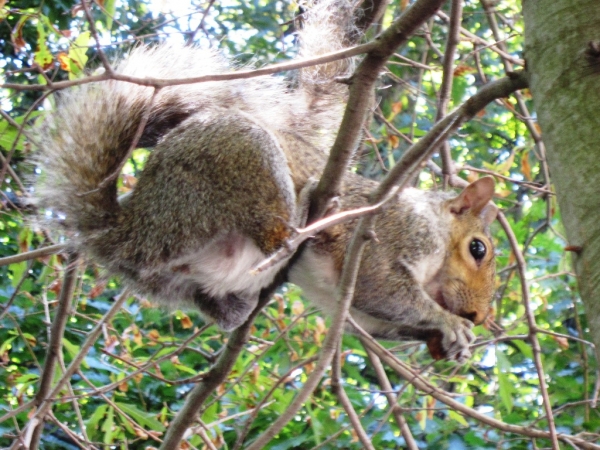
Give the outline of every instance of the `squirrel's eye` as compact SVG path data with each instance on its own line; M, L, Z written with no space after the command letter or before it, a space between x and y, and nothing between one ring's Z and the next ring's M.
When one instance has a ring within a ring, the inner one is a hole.
M478 239L474 239L470 242L469 249L469 250L472 256L478 261L482 260L485 257L486 253L486 247L484 243Z

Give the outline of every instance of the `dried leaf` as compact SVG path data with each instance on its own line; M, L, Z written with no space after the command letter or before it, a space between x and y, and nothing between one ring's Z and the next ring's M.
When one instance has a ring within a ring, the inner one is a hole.
M528 157L529 153L530 152L526 151L522 153L521 158L521 171L522 173L528 181L532 180L531 170L531 166L529 162L529 158Z
M555 341L556 341L560 348L564 350L567 350L569 347L569 343L567 338L560 336L551 335L551 338Z
M160 337L160 333L155 329L153 329L148 332L147 336L150 340L155 341L157 341Z
M101 281L96 284L91 290L89 294L89 298L93 299L97 297L103 293L105 289L107 284L106 281Z
M297 300L293 302L292 307L292 314L295 316L300 316L304 311L304 305L301 301Z
M57 295L59 294L62 286L62 280L60 279L56 279L49 285L48 290L56 294Z
M476 69L468 65L464 64L458 64L454 70L453 72L453 76L456 77L462 76L469 73L473 73L476 72Z
M181 316L179 318L181 325L183 329L189 329L193 327L193 323L191 319L184 313L180 313Z

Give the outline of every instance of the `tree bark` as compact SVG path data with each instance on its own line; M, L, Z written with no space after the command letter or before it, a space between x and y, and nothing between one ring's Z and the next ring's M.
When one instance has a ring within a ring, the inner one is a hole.
M523 8L525 27L525 54L534 102L547 150L547 156L570 248L573 252L574 269L577 274L581 296L586 309L588 324L597 353L600 348L600 130L598 115L600 111L600 10L597 0L523 0Z

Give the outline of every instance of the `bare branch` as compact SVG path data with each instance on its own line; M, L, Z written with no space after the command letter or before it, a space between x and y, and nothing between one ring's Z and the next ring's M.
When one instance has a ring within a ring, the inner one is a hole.
M442 4L444 0L417 0L395 22L372 42L373 46L361 63L352 77L348 102L339 131L319 183L313 194L311 212L309 221L321 217L326 211L329 201L339 193L343 176L359 141L365 117L371 106L372 91L380 73L388 59L392 56L399 46L404 44L413 33L420 27L423 22L433 15Z
M352 425L364 448L370 450L375 450L369 438L361 424L358 415L354 409L343 387L341 379L341 353L339 347L338 348L332 362L332 389L338 398L349 418Z
M126 289L116 300L110 309L89 333L79 352L67 368L50 393L44 398L27 425L20 435L30 437L37 425L43 418L52 406L55 398L59 394L63 387L78 369L90 348L95 344L102 331L102 327L112 319L114 315L118 312L125 301L129 297L129 293ZM10 449L15 450L21 448L21 439L14 442Z
M59 355L62 351L62 344L64 332L74 291L78 268L78 254L72 252L66 262L66 270L64 276L60 293L58 305L52 324L51 337L46 354L46 358L40 379L40 384L34 400L34 405L38 406L44 402L51 388L51 384L55 376L55 370ZM44 421L44 417L41 416L31 439L30 448L34 450L38 448L39 442L43 428Z
M540 389L547 418L551 442L554 450L560 450L552 410L552 405L549 396L541 356L542 351L537 336L537 327L534 314L531 306L529 292L529 287L526 275L526 263L515 235L506 218L500 211L497 218L503 228L506 234L516 259L521 285L521 290L523 302L525 307L527 320L529 327L529 332L530 342L532 347L534 363L538 374Z
M380 359L368 346L363 343L364 348L375 372L379 383L388 401L388 404L391 409L403 437L405 439L408 450L418 450L418 447L414 439L398 403L398 399L392 394L392 387Z
M61 90L69 87L96 82L111 80L123 81L145 86L160 88L171 86L216 81L223 81L253 78L285 71L303 68L335 61L359 55L370 51L377 45L373 42L328 53L312 58L300 58L287 62L275 64L258 69L238 70L226 73L179 79L172 79L142 78L126 76L118 73L111 73L105 72L98 75L93 75L77 80L72 80L43 84L33 84L29 85L9 83L0 84L0 88L24 91L34 91Z
M8 265L38 258L48 256L54 254L60 253L65 250L69 246L66 244L57 244L49 246L11 256L0 258L0 266Z
M394 371L407 380L416 388L430 395L448 406L455 411L479 421L482 423L502 431L513 433L534 438L540 438L551 439L550 432L545 431L534 428L506 423L479 412L454 399L433 385L422 376L416 372L405 363L399 360L361 328L350 316L347 320L361 337L363 344L371 350ZM570 441L587 450L600 450L600 446L585 440L579 437L559 433L557 436L558 439L565 442Z

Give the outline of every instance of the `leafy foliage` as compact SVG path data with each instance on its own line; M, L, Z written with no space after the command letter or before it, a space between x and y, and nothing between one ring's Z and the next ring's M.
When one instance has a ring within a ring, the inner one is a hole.
M525 256L531 306L534 310L544 371L557 430L569 435L600 430L600 416L591 404L598 365L586 337L587 322L565 252L560 219L540 147L531 133L541 132L521 106L533 109L526 91L518 101L512 98L493 103L448 141L458 174L471 181L480 172L496 174L498 200ZM140 299L131 298L104 327L80 366L56 398L43 430L42 449L118 447L132 449L156 446L193 385L212 364L228 337L189 311L165 312ZM48 111L52 97L26 86L80 78L86 69L98 65L95 41L81 5L71 1L37 2L22 0L17 5L5 4L0 11L1 75L10 86L0 96L4 116L0 126L0 150L7 163L2 167L0 257L21 253L52 243L52 237L28 221L31 213L23 178L35 176L25 161L32 137L26 127ZM255 322L253 336L228 376L202 408L199 423L181 448L200 448L210 441L216 448L235 448L237 439L249 443L284 412L312 369L326 330L326 322L294 286L283 287ZM530 337L515 254L500 226L494 226L499 268L495 312L476 332L479 338L472 362L461 368L446 362L432 363L423 344L409 343L385 346L418 370L436 387L451 393L460 403L506 423L548 429ZM170 39L217 46L241 63L261 65L293 57L293 21L298 6L286 1L191 2L189 10L159 11L167 2L105 0L91 11L104 51L120 55L136 43ZM0 447L9 446L29 421L49 343L50 329L67 266L62 254L0 266ZM378 179L435 123L448 22L437 16L391 60L377 92L378 100L356 169ZM503 431L452 410L386 366L386 372L408 425L419 447L440 449L548 447L549 441ZM458 45L449 108L457 107L489 80L503 76L508 68L497 49L517 60L521 57L523 25L517 0L496 1L492 14L504 41L495 44L493 27L479 2L465 1L462 25L466 32ZM407 445L368 356L357 337L345 336L342 345L342 384L375 448L403 448ZM274 450L313 448L363 448L333 389L329 371L308 403L267 447ZM80 265L54 382L80 352L90 332L109 309L122 287L89 261ZM415 181L423 188L441 188L438 153ZM144 151L135 153L122 178L122 192L130 190L144 161ZM384 26L401 13L407 1L395 1L382 19Z

